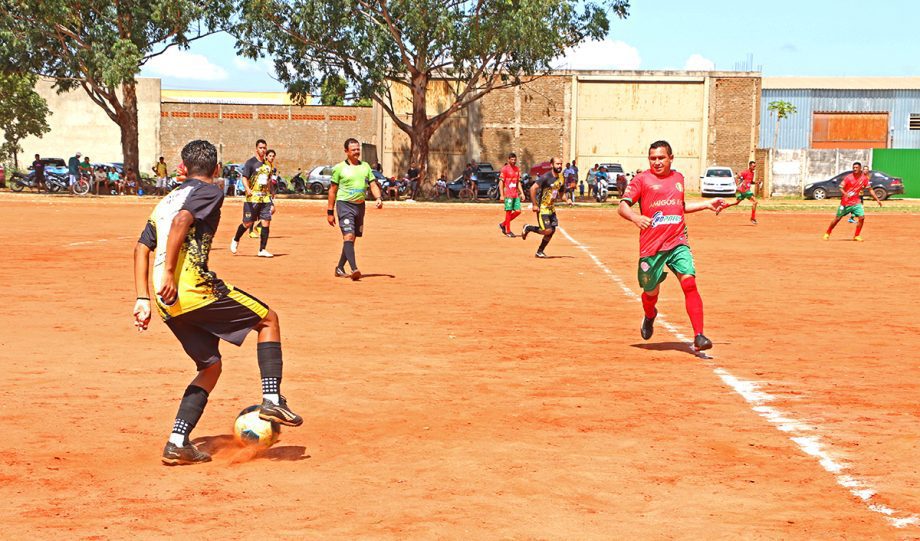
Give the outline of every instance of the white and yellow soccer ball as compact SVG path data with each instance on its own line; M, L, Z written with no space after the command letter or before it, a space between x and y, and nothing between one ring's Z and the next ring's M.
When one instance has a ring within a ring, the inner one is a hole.
M237 418L234 425L234 436L237 442L243 445L250 446L257 446L267 448L277 442L281 432L279 423L264 420L259 417L260 405L254 405L243 409Z

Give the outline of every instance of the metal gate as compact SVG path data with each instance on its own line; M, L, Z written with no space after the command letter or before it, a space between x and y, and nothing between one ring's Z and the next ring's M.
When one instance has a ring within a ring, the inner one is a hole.
M905 186L905 197L920 198L920 149L874 149L872 156L872 169L902 178Z

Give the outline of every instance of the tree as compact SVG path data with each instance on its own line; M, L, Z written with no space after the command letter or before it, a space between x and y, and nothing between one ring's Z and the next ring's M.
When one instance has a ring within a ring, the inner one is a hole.
M522 84L528 77L550 71L550 62L584 40L605 38L609 29L609 12L622 18L628 15L629 0L241 0L241 24L233 29L240 54L255 59L267 54L273 59L277 76L296 100L301 102L330 74L342 74L357 98L373 98L410 140L410 161L420 165L422 179L426 178L430 138L449 117L493 91ZM430 81L446 81L452 98L445 110L429 116L427 99ZM399 97L408 94L412 112L407 119L400 114Z
M332 75L327 75L323 80L321 84L321 104L325 106L341 106L345 105L347 81L342 77L334 74Z
M46 119L51 114L46 102L34 89L37 78L34 74L11 73L5 74L0 72L0 130L4 135L4 141L0 149L0 158L13 157L14 168L18 170L18 153L23 150L20 145L20 141L26 137L32 135L40 137L50 130Z
M780 121L796 113L797 111L796 107L791 103L785 101L777 100L778 101L773 101L768 104L768 109L776 118L773 141L771 148L775 148L777 143Z
M224 28L233 8L227 0L0 0L0 48L5 52L0 57L0 72L23 70L54 79L54 87L59 93L81 88L120 128L125 170L139 175L138 124L136 78L143 64L174 46L187 47L190 42Z

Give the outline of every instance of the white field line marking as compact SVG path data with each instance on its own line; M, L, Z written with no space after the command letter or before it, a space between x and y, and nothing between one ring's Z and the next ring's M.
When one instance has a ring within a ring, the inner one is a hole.
M66 245L68 246L79 246L91 244L104 243L108 242L108 239L98 239L85 241L73 242ZM121 236L116 238L115 240L130 240L136 237L125 236Z
M880 514L894 527L901 528L911 525L920 525L920 518L915 514L892 509L873 500L877 494L869 483L845 473L850 465L833 457L833 451L816 435L817 427L798 421L791 416L767 404L775 400L774 396L762 390L760 383L737 378L724 369L708 361L717 376L728 386L748 402L752 410L782 432L788 434L791 440L806 454L815 457L823 468L834 476L837 483L848 490L854 496L864 503L869 510ZM620 287L625 295L633 300L641 302L641 298L627 286L621 278L612 271L584 245L577 241L564 229L558 228L566 238L593 260L596 265L615 283ZM691 347L693 342L682 334L677 327L665 321L660 313L656 320L676 338ZM712 357L699 353L698 357L712 362Z

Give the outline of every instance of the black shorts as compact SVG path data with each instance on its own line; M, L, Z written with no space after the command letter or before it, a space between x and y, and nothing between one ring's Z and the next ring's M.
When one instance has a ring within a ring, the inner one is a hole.
M253 222L257 220L262 220L271 221L272 217L271 210L272 206L272 202L261 203L244 202L243 213L243 222Z
M544 230L550 228L554 228L558 227L558 221L556 213L548 214L538 213L538 226L540 230Z
M363 237L363 229L366 206L363 202L359 204L343 201L336 201L336 210L340 228L343 234L353 234L357 237Z
M221 357L218 346L220 338L235 345L240 346L248 334L268 313L269 308L264 303L240 290L236 289L229 292L228 295L205 306L166 320L166 324L180 342L183 348L196 364L199 371L220 361Z

